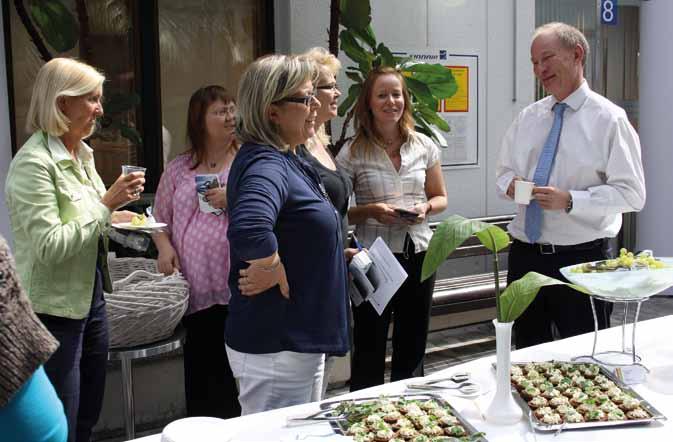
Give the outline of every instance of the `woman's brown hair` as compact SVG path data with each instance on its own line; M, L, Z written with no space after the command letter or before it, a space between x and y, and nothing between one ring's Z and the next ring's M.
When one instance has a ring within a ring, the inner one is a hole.
M380 67L371 70L366 79L363 85L362 91L355 106L354 123L356 134L351 147L351 155L357 155L370 153L375 147L375 145L381 146L385 145L384 141L376 129L370 105L371 96L373 92L373 88L376 81L379 77L386 75L393 75L400 81L405 104L403 112L398 124L399 129L403 142L408 141L409 136L413 129L415 124L412 114L410 94L403 76L399 71L391 67Z
M194 169L206 159L205 144L207 134L205 121L208 108L213 103L221 100L224 104L235 103L234 97L227 92L225 88L217 85L209 85L201 88L194 92L189 101L187 121L187 142L189 146L187 153L191 155L192 161L192 169ZM236 138L234 137L231 148L238 150L239 144Z

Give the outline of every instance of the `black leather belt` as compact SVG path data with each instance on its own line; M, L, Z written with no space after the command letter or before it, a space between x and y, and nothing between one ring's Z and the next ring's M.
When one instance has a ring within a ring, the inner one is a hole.
M570 245L560 245L537 243L532 244L521 241L517 239L513 239L513 243L517 243L517 246L529 249L532 249L542 255L566 253L577 251L591 250L603 246L604 242L603 237L592 241Z

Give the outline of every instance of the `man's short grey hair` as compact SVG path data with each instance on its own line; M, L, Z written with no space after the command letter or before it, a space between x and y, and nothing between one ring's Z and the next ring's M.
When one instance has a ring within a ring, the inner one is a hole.
M272 103L276 103L296 92L305 82L317 80L318 70L314 62L306 58L294 56L280 55L269 55L256 60L246 69L240 80L237 101L238 110L237 127L237 135L242 142L248 142L273 146L280 150L286 150L291 147L280 137L279 128L269 119L268 110Z
M589 56L590 50L588 42L585 36L580 30L573 26L565 23L557 22L551 22L538 27L534 32L532 40L533 41L541 34L551 33L557 37L559 41L565 48L573 50L578 44L584 49L584 56L582 60L582 65L585 66L587 57Z

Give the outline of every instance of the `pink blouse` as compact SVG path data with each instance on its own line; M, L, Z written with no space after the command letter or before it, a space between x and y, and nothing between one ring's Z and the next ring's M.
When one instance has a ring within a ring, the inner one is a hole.
M167 224L171 242L179 257L182 273L190 285L190 293L189 306L186 314L190 314L217 304L229 304L230 292L227 281L230 266L229 247L227 238L228 216L226 212L220 215L202 212L199 208L195 180L196 170L190 170L191 160L189 155L183 154L171 161L162 175L156 194L153 213L157 221ZM220 183L226 183L229 171L228 167L218 175Z

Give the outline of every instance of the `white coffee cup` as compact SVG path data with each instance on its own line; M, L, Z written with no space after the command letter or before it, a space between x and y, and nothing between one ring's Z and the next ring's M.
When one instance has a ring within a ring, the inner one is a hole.
M532 193L535 183L528 181L518 180L514 182L515 186L515 192L514 199L517 204L528 205L532 197Z

